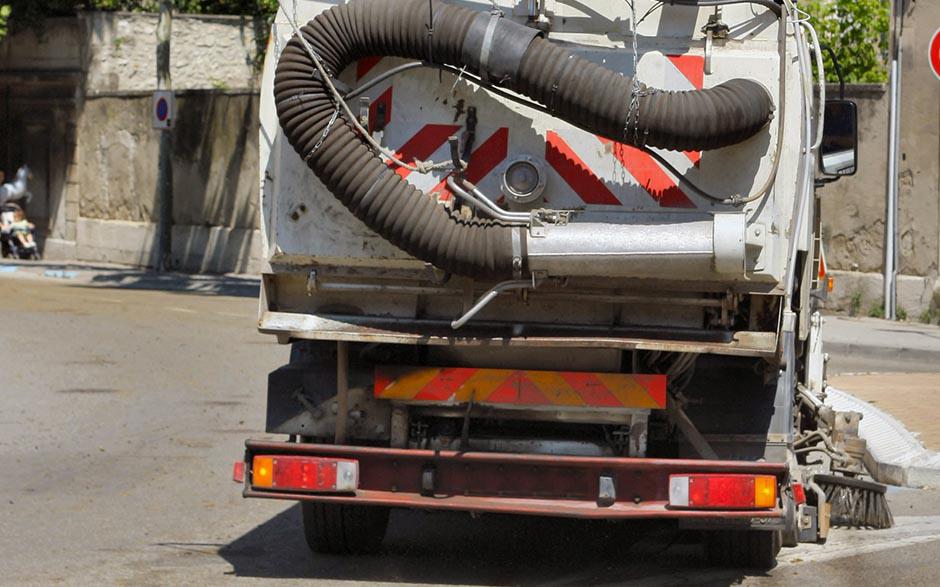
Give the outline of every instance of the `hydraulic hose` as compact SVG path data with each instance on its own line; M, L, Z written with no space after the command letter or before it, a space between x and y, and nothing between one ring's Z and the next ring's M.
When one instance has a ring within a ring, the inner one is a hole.
M286 138L322 182L355 216L384 238L411 255L452 273L483 279L508 279L526 270L523 231L496 221L458 218L391 170L342 115L337 119L338 108L328 83L319 75L309 47L332 78L359 58L376 55L416 59L466 68L489 83L505 86L545 105L553 115L614 140L632 144L680 150L703 150L732 145L758 133L771 118L773 106L769 93L756 81L734 79L709 89L684 92L661 91L642 87L637 99L631 101L632 79L583 59L541 38L541 32L510 20L437 1L415 0L354 0L321 13L301 29L303 41L295 35L282 52L275 74L274 91L277 114Z

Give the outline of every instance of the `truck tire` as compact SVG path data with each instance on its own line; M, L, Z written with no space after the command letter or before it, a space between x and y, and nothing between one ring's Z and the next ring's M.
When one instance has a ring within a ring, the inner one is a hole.
M301 506L305 538L308 545L314 552L329 554L371 554L379 550L387 528L389 513L389 508L324 503L302 502Z
M776 559L781 547L781 533L776 531L757 531L723 530L706 532L703 536L703 544L708 558L711 563L719 566L768 570L776 566Z

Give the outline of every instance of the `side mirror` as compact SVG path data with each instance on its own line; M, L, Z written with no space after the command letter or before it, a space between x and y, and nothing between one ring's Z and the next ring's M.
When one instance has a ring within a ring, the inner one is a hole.
M857 110L856 105L852 100L826 100L823 133L819 154L821 171L824 175L840 177L855 175L857 167L858 146L857 123Z

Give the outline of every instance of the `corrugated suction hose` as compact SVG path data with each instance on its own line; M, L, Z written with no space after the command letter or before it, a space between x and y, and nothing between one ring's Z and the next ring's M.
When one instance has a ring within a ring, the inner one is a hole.
M770 119L773 107L771 97L761 84L738 78L708 89L684 92L669 92L642 88L637 111L630 111L632 79L583 59L539 37L541 33L510 20L436 1L416 0L354 0L321 13L300 30L333 77L359 58L378 55L417 59L463 67L494 84L513 89L545 105L558 117L619 142L680 150L706 150L734 144L756 134ZM329 89L319 77L312 59L296 36L285 46L275 71L274 92L279 121L287 139L327 188L356 216L378 234L411 255L452 273L483 279L508 279L514 275L514 255L524 263L524 251L513 252L512 228L487 220L466 220L457 217L393 172L342 117L324 134L336 109Z

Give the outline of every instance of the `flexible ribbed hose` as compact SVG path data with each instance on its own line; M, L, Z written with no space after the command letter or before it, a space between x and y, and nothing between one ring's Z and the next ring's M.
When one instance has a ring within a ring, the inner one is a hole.
M355 215L378 234L411 255L447 271L477 278L509 279L514 273L510 228L488 221L459 219L392 171L341 116L324 137L324 130L336 111L328 87L315 76L315 65L296 36L285 47L277 65L274 88L277 113L286 138L328 189ZM560 118L614 140L632 143L634 135L647 146L686 150L710 149L733 144L757 133L769 120L773 106L769 94L758 83L735 79L710 89L690 92L645 92L640 99L639 126L627 125L632 79L583 59L541 38L533 39L518 62L515 75L502 83L551 108ZM354 0L321 13L300 30L333 76L360 58L377 55L429 60L438 63L465 66L476 74L477 59L466 54L465 41L480 42L480 30L488 23L489 15L440 2L433 1L433 35L428 35L430 8L425 0ZM506 21L500 26L518 26L520 34L532 36L531 29Z

